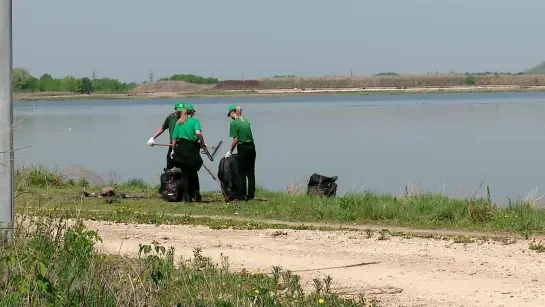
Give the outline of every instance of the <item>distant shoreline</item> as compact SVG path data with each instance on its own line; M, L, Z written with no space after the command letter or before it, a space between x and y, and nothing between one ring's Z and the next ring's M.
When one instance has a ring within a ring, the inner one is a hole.
M273 89L251 90L216 90L192 92L164 92L142 93L107 94L103 93L83 94L68 93L64 94L43 92L39 93L18 93L14 94L14 101L22 102L29 101L53 101L76 100L101 100L124 99L147 99L203 97L240 97L263 96L267 97L276 96L298 96L321 95L347 94L358 95L399 94L453 93L507 92L526 92L545 91L545 86L524 86L506 85L504 86L493 85L489 86L463 86L441 87L417 87L403 88L383 87L361 88L325 88L303 89Z

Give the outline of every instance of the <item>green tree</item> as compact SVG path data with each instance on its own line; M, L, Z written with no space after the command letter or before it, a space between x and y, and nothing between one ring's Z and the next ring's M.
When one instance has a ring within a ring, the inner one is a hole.
M30 73L27 69L19 68L14 68L13 71L13 85L14 91L28 91L30 86L32 83L32 77Z
M50 74L43 74L38 81L38 90L41 92L45 92L49 90L54 89L54 84L55 80L53 78Z
M93 92L93 88L92 81L88 78L86 77L81 79L81 88L80 93L91 94L89 93Z
M75 77L71 76L67 76L61 80L61 84L60 89L62 92L68 92L77 93L78 86L77 83L78 78L77 80Z

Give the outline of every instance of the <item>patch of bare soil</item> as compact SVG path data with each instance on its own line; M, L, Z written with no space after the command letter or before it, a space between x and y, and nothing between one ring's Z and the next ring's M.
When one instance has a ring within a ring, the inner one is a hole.
M135 94L152 93L172 93L195 92L211 89L215 87L215 84L207 85L209 84L195 84L183 81L159 81L151 83L141 84L130 92Z
M148 244L155 240L166 247L173 246L178 256L190 258L195 247L203 248L203 254L219 262L221 253L227 256L233 269L261 270L268 273L275 264L293 271L301 276L307 287L311 290L313 277L324 278L327 274L332 277L335 290L346 295L364 293L379 300L381 306L431 307L446 306L490 307L495 306L542 306L545 301L545 254L539 254L529 250L527 241L521 241L508 245L494 241L465 244L430 239L391 237L386 240L378 240L377 235L368 239L365 232L336 232L293 230L255 230L251 231L229 230L214 230L200 226L178 226L128 225L103 222L86 222L89 228L98 230L104 241L99 247L103 252L137 255L139 243Z

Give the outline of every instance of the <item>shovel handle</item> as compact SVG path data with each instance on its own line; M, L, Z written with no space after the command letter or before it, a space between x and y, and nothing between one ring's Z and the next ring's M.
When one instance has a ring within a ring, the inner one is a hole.
M160 144L156 143L152 146L158 146L171 147L171 144ZM217 147L211 146L207 146L207 148L215 149Z

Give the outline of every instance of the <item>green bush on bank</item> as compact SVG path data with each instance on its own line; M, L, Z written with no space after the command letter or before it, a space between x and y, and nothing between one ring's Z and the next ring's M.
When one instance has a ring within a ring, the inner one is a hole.
M15 241L9 242L0 237L0 306L252 306L368 306L362 296L359 300L344 299L330 291L330 280L326 278L327 286L318 288L313 292L305 293L299 281L299 277L278 267L274 268L269 276L264 274L234 273L229 270L228 258L223 257L220 265L211 262L210 258L204 257L201 250L195 249L193 259L177 261L174 256L174 249L152 244L141 245L136 259L98 254L94 245L102 240L97 232L86 229L81 221L68 224L63 221L44 218L29 219L19 219L16 224Z
M84 176L80 176L76 179L70 178L69 180L67 175L64 175L59 172L39 165L20 168L15 171L15 177L16 187L20 189L37 188L79 188L85 188L91 186L88 179ZM112 180L107 184L114 187L140 190L154 188L141 178L132 178L124 182L119 182ZM78 177L74 175L73 177Z
M158 81L183 81L195 84L218 84L219 82L220 81L216 78L210 77L204 77L193 74L175 74L171 76L172 77L158 79L160 80Z

